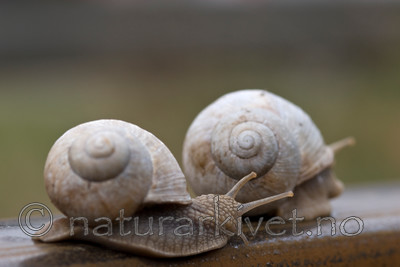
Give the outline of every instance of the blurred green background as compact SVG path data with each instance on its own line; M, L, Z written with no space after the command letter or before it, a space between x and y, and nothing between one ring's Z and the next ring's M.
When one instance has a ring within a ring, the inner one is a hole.
M77 2L37 2L23 5L2 3L0 12L0 218L17 216L22 207L31 202L41 202L52 207L45 191L42 173L47 154L56 139L67 130L83 122L103 118L114 118L131 122L153 133L166 144L180 163L182 145L186 131L194 117L207 105L223 94L243 88L262 88L278 94L303 108L312 118L321 131L327 144L348 136L354 136L358 144L339 153L335 169L338 176L347 184L391 181L400 179L400 4L392 1L354 1L333 3L312 1L270 1L266 3L255 1L196 1L188 3L172 2Z

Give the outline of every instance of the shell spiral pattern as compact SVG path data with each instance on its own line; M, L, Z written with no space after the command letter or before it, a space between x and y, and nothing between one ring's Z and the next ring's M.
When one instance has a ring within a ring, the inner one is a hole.
M46 189L51 200L58 209L69 217L77 217L84 216L90 221L102 217L113 219L119 216L121 209L128 216L133 214L142 206L147 203L174 203L187 204L192 201L186 189L185 177L175 159L163 143L150 133L132 124L117 120L99 120L81 124L69 130L56 141L49 153L45 166L44 174Z
M238 200L245 203L293 189L299 184L311 178L324 169L331 165L333 161L333 154L325 145L320 133L307 114L298 107L286 100L269 92L261 90L241 90L222 96L203 110L192 123L186 135L183 150L183 166L186 177L196 194L214 193L221 194L229 188L239 179L252 171L256 172L260 178L248 183L238 195ZM272 208L271 205L258 212L263 213Z
M91 181L104 181L116 177L123 171L130 161L131 155L127 140L121 134L110 131L104 131L95 133L89 134L79 138L72 144L68 154L69 162L73 170L82 178ZM149 155L144 155L145 157L149 157Z

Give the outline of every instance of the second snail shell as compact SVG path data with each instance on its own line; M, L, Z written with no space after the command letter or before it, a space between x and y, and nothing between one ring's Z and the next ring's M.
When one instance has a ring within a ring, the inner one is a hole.
M134 214L138 209L146 205L153 204L172 203L187 204L191 203L191 198L186 189L186 180L176 160L166 146L151 133L135 125L119 120L98 120L81 124L69 130L58 139L50 150L45 166L44 175L47 193L52 201L59 210L69 217L77 217L84 216L90 221L100 217L117 218L122 208L127 216Z
M314 217L331 212L327 199L340 194L343 188L342 183L336 178L331 170L334 160L334 150L326 145L320 132L311 119L302 109L290 102L272 93L262 90L241 90L224 95L208 106L195 118L187 132L184 143L183 152L183 167L185 175L190 185L196 194L212 193L219 194L224 192L245 174L254 171L261 177L247 184L238 195L238 200L244 203L252 201L290 190L294 190L295 196L292 200L284 200L273 205L263 207L255 210L252 215L262 214L277 210L279 214L288 213L290 208L309 205L317 207L313 210L304 211L308 217ZM286 206L285 201L293 204L282 210Z

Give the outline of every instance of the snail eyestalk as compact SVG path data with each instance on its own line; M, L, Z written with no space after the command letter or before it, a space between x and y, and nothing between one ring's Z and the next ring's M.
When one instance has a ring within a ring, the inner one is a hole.
M355 145L356 142L354 138L352 137L348 137L333 143L329 145L330 149L336 154L344 148L346 147Z
M241 205L243 205L239 212L239 216L241 216L245 213L255 208L283 198L289 197L293 197L294 195L292 191L290 191L262 199L247 203L243 204ZM252 172L238 181L228 193L226 193L226 196L231 196L229 197L235 198L237 194L244 185L251 180L257 177L257 174L254 172ZM245 241L242 236L243 241Z
M251 173L239 180L240 181L236 183L228 193L226 193L226 196L231 196L234 200L236 196L242 187L249 181L257 177L257 175L255 172L251 172Z
M239 236L245 244L245 245L249 245L249 242L246 236L245 236L242 232Z
M242 203L243 207L239 212L239 216L241 216L247 212L253 209L266 204L282 199L288 197L293 197L294 195L292 191L288 191L288 192L283 193L273 196L262 199L247 203L243 204Z

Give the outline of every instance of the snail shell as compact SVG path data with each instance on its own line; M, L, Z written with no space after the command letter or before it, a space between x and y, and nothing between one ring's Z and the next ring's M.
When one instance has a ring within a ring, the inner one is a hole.
M196 194L212 193L220 194L232 187L241 176L254 170L261 177L246 184L237 197L238 201L245 203L294 189L301 185L332 165L334 161L334 152L330 147L326 146L320 132L309 117L302 109L288 101L274 94L261 90L241 90L222 96L203 110L194 120L187 132L183 148L183 167L185 175ZM278 202L274 205L264 206L253 211L252 215L261 214L271 211L280 206L282 202ZM338 181L331 183L335 188L329 191L341 193L342 184ZM295 192L295 200L302 195ZM317 214L309 213L312 217Z
M119 216L120 209L124 209L125 214L133 214L140 208L145 205L157 203L175 203L187 205L191 203L191 199L186 189L186 180L176 160L166 146L152 134L132 124L117 120L98 120L81 124L69 130L57 140L49 152L45 167L44 176L47 193L54 204L59 210L69 217L76 217L83 216L90 220L102 217L114 218Z

